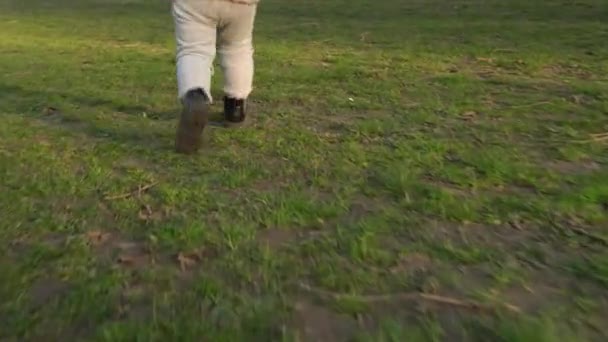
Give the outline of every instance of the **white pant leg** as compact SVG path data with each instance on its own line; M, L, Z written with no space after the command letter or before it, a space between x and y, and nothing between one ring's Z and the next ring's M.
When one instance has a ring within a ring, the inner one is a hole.
M177 72L178 94L180 100L190 89L202 88L211 100L211 81L213 70L213 62L216 54L217 16L217 8L216 1L194 0L174 0L173 5L173 14L175 25L175 31L177 47Z
M223 3L221 10L221 23L218 34L219 38L219 51L222 69L224 74L224 92L226 96L239 99L246 99L252 91L252 87L254 74L254 61L253 56L254 52L252 39L257 6L232 3L227 1Z

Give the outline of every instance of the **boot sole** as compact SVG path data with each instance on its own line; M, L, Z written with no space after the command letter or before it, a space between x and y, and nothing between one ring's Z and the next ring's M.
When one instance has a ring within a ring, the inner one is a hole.
M202 97L194 100L189 104L189 108L184 109L181 115L176 136L176 142L175 144L176 152L184 154L192 154L198 151L202 144L202 134L204 129L208 122L210 108L208 103Z

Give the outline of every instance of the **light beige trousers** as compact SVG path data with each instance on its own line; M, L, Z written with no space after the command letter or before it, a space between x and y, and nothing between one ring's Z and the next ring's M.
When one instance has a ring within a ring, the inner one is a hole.
M226 96L239 99L246 99L252 91L254 68L252 38L257 5L247 5L219 0L173 0L173 13L177 46L177 72L178 94L181 99L190 89L200 88L204 90L211 100L211 80L213 73L213 64L217 50L219 52L220 62L224 75L224 92Z

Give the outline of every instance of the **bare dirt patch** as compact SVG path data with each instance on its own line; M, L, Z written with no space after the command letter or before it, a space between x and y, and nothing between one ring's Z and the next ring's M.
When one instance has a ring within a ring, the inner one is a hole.
M256 240L261 246L266 247L272 250L277 249L299 238L301 234L294 230L282 229L270 228L272 229L266 229L257 234Z
M439 241L448 241L456 245L477 245L485 247L499 248L505 250L526 243L532 242L540 238L537 227L520 222L514 219L512 222L503 223L492 225L472 223L462 224L438 221L431 221L426 224L425 234L430 238Z
M300 300L295 303L294 310L293 325L302 341L324 342L348 341L353 337L357 330L357 322L351 317L347 315L334 312L329 309L306 300Z
M388 270L392 273L404 273L421 272L425 272L433 268L435 263L430 257L422 253L412 253L400 257L396 264Z
M55 278L44 277L35 281L30 288L29 292L30 304L35 308L40 308L49 303L55 298L57 298L68 292L72 288L70 284L59 279Z
M113 264L120 267L131 267L140 268L151 263L154 259L150 246L144 242L131 240L126 238L117 232L101 230L91 230L83 234L84 239L98 257L102 260Z
M559 173L567 175L583 175L591 173L598 171L602 168L600 164L592 160L571 161L557 160L546 163L546 165L549 169L557 171Z

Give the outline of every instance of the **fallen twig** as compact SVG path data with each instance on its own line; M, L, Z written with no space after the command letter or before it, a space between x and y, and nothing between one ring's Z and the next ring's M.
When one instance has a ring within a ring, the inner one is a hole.
M608 131L607 133L591 134L591 138L592 140L597 142L608 141Z
M194 259L192 255L186 255L185 253L181 252L177 255L177 259L181 270L184 272L188 269L196 265L197 261L198 260Z
M498 48L493 50L492 53L502 53L500 52L507 53L513 53L518 51L516 49L506 48Z
M421 293L419 295L421 298L426 300L444 304L478 310L494 311L495 307L489 305L471 301L466 301L437 295ZM507 303L499 303L502 307L512 312L518 313L522 312L520 308L514 305Z
M339 300L347 298L354 298L366 302L385 302L399 300L421 300L463 308L471 310L488 311L492 312L496 311L497 307L472 301L467 301L438 295L428 294L419 292L401 293L382 295L375 295L361 296L345 294L335 293L329 291L316 288L306 284L300 283L299 287L304 290L321 296L330 298L334 300ZM516 313L520 313L521 309L511 304L506 303L502 303L501 306L510 311Z
M589 134L590 138L589 139L581 140L577 140L573 142L577 143L592 143L594 142L599 143L604 142L608 142L608 133L600 133L596 134Z
M539 101L541 102L527 103L529 104L513 105L507 107L510 108L515 109L519 108L523 108L532 107L543 105L551 104L551 101Z
M577 234L588 238L605 246L608 246L608 238L603 237L603 236L592 233L582 228L574 227L568 227L568 229Z
M538 261L528 258L523 255L519 253L516 256L518 260L519 260L526 263L531 266L540 269L546 269L547 267L546 265Z
M127 193L115 195L110 195L105 197L106 200L112 200L125 199L133 196L136 195L140 197L142 193L150 189L158 184L158 182L154 182L147 185L143 186L140 185L136 190L131 191Z
M527 103L521 104L502 104L498 103L496 107L503 109L517 109L533 107L544 105L547 105L553 103L550 101L540 101L538 102Z

